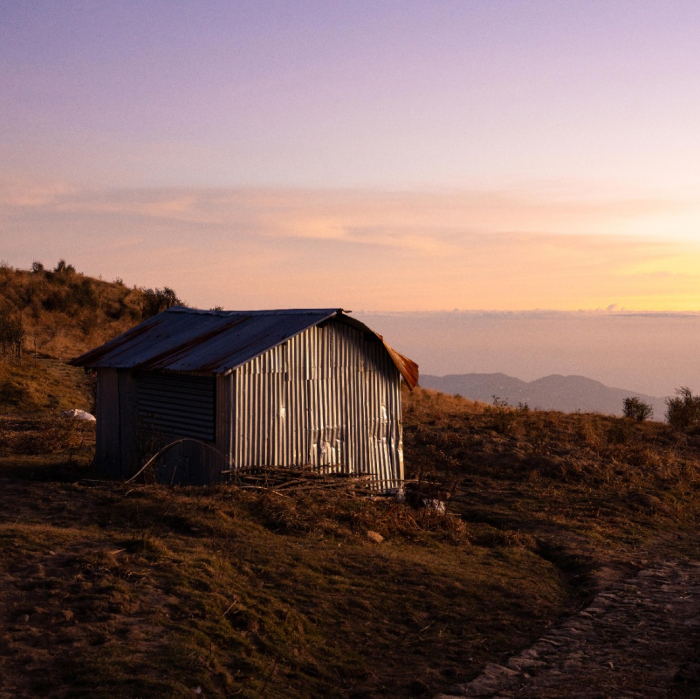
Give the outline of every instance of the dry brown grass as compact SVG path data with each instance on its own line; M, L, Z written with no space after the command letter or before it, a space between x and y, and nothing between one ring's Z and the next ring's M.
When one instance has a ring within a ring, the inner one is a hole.
M21 364L12 356L0 356L0 413L50 413L56 415L61 411L73 408L92 410L94 386L82 370L66 366L66 360L97 346L125 331L143 320L145 292L138 288L129 288L118 282L106 282L70 270L59 272L45 271L31 272L0 265L0 317L21 318L25 331Z
M405 450L408 475L417 480L410 503L345 497L331 492L291 494L244 491L232 486L176 488L91 481L92 425L38 417L5 417L0 424L0 671L8 696L77 697L190 697L197 688L210 697L427 697L477 673L480 668L530 644L548 626L583 602L602 576L630 570L657 556L695 555L700 451L697 436L678 437L667 426L594 415L570 415L487 406L418 389L406 395ZM447 516L421 504L424 498L449 496ZM369 530L385 537L380 545L367 538Z
M667 532L694 528L699 511L700 463L700 436L680 435L665 424L590 414L569 414L489 406L421 389L405 394L406 414L405 434L408 475L433 479L437 484L457 483L453 509L467 519L474 519L530 533L542 540L557 539L560 546L566 539L570 548L587 547L588 554L602 558L612 550L621 551L650 543Z
M59 419L47 417L25 418L6 416L0 416L0 434L3 438L0 442L0 457L34 456L61 453L66 454L80 454L83 458L87 451L91 451L94 443L94 424L85 421L69 419Z
M25 344L25 356L33 354L36 349L37 355L65 360L100 344L124 331L142 320L141 305L143 298L142 290L89 277L76 272L57 273L49 271L37 273L1 266L0 271L0 312L21 314L26 331Z
M90 425L31 418L7 418L0 425L6 451L0 462L4 476L0 493L0 674L16 696L79 697L132 697L189 696L199 686L205 696L334 697L426 696L477 670L480 665L526 643L576 601L557 567L537 554L532 538L386 499L347 498L330 492L290 496L241 490L235 487L187 488L90 482ZM52 443L52 455L34 455L42 440ZM383 534L385 541L377 545L366 536L369 530ZM529 595L514 594L525 585Z
M87 374L81 369L67 366L63 361L54 359L26 357L21 365L0 362L0 413L22 415L32 414L46 416L58 416L62 411L77 408L93 412L94 376Z
M2 496L19 504L0 516L1 561L0 666L6 687L23 696L73 697L187 697L199 686L205 696L338 697L427 696L489 660L524 644L567 607L566 589L557 568L524 547L502 541L479 545L456 541L406 506L339 502L328 495L320 505L302 500L281 512L267 497L230 488L173 489L157 486L85 488L74 484L3 482ZM362 532L368 527L385 531L386 542L374 545ZM512 594L516 585L528 588L527 598Z

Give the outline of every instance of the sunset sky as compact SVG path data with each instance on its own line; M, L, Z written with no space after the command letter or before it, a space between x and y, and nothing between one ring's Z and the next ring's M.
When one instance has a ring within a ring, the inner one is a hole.
M0 258L24 269L36 258L53 265L62 256L84 272L143 285L172 285L191 305L245 307L336 305L374 311L459 309L606 308L677 310L700 309L700 41L700 4L688 1L419 1L289 2L284 1L55 2L9 0L0 4Z

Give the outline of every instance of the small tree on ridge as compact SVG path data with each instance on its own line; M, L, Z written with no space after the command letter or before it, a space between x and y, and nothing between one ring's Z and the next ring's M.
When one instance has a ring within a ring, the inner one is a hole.
M684 431L696 426L700 425L700 396L694 396L688 387L682 387L676 390L677 396L673 398L666 398L667 409L666 414L666 419L671 426L680 431Z
M641 422L653 416L653 407L649 404L636 397L626 397L623 402L623 412L624 416Z

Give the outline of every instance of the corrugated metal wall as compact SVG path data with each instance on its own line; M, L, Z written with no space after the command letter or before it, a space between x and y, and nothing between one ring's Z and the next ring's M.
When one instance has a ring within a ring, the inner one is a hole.
M233 432L231 442L232 463L238 467L312 464L322 470L372 474L384 487L396 487L403 478L400 374L378 339L339 322L330 321L309 329L242 366L233 373L232 386Z
M149 429L166 434L191 437L211 442L215 441L215 376L196 376L148 371L135 373L139 419L142 428Z
M373 475L381 488L398 487L403 479L400 374L378 338L333 320L303 332L235 370L230 376L216 376L216 417L213 434L207 426L208 446L186 441L166 453L158 463L157 478L164 482L201 484L218 482L221 471L233 467L296 466L312 465L326 471ZM100 369L98 373L97 428L97 460L101 469L112 476L126 478L135 473L150 455L179 436L190 436L190 428L169 429L167 434L154 431L155 424L142 425L139 416L139 401L161 400L150 391L139 390L139 375L129 370ZM159 376L167 383L169 374Z
M202 433L201 415L197 412L194 424L177 425L170 421L161 432L159 423L153 421L158 412L152 410L152 382L147 381L146 404L144 408L143 377L129 370L98 369L96 462L103 473L116 478L128 478L161 448L181 437L197 436L207 445L189 441L177 445L165 453L155 464L156 480L167 483L203 485L219 481L221 471L229 468L231 426L230 419L230 377L204 377L211 393L204 401L220 419L208 421L206 433ZM179 386L183 383L179 379L192 377L185 375L169 374ZM167 382L167 374L159 374L160 378ZM192 427L198 431L198 435L192 435ZM160 397L155 397L159 407ZM211 398L215 398L216 404L211 403ZM178 418L188 412L183 411Z
M229 452L231 423L230 418L230 376L207 377L214 381L215 417L214 432L196 438L202 441L186 441L175 446L164 454L156 463L156 477L159 482L174 484L206 485L216 483L225 479L221 472L230 468ZM190 429L186 427L179 430L172 430L159 436L161 446L168 444L178 437L193 437ZM198 419L194 424L199 425Z

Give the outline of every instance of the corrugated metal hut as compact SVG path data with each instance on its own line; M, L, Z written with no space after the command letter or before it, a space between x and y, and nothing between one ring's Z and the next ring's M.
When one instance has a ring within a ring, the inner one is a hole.
M414 388L418 379L418 365L386 345L381 336L339 309L248 311L203 311L178 306L168 309L109 342L71 361L73 365L97 370L97 430L96 461L102 472L123 479L135 473L149 455L180 438L191 438L174 446L158 459L158 480L175 483L208 484L226 480L221 471L245 467L312 465L322 470L372 475L380 487L397 487L404 478L402 444L400 380Z

